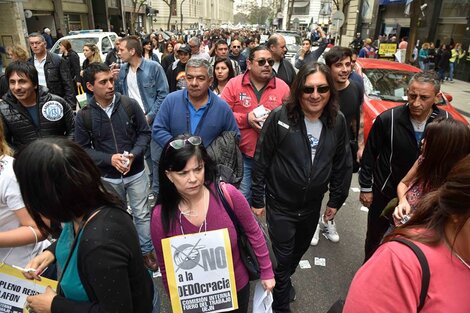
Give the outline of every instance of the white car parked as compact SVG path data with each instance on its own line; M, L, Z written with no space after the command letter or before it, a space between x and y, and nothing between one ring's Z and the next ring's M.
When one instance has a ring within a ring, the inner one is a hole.
M97 45L100 51L101 56L104 63L106 55L114 46L114 42L118 35L113 32L104 32L101 30L82 30L80 31L71 31L69 35L61 38L54 44L50 51L57 54L61 55L59 47L62 40L67 39L71 44L73 50L79 55L80 59L80 65L82 65L85 58L83 51L83 47L85 43L93 43Z

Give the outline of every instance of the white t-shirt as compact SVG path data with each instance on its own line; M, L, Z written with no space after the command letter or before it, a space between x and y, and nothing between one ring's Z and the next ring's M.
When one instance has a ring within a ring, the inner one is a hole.
M320 137L322 129L323 126L321 121L319 119L312 121L311 121L306 118L305 117L305 122L307 133L308 138L311 148L311 152L312 162L313 164Z
M20 223L14 212L25 207L20 191L18 183L12 167L14 158L7 156L3 156L0 160L0 232L8 231L19 227ZM4 261L6 264L15 265L23 267L28 263L30 259L38 254L43 248L48 247L40 242L38 245L30 244L13 248L0 248L0 262Z
M137 78L136 71L135 73L129 65L129 69L127 77L128 94L130 98L132 98L136 100L144 113L145 115L145 110L138 86L137 82Z

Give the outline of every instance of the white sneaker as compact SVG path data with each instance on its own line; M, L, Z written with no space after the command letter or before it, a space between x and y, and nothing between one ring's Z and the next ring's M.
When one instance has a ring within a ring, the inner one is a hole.
M336 229L336 225L334 221L335 220L331 220L327 222L326 223L322 221L321 220L320 225L322 229L322 234L329 240L336 243L337 242L339 242L339 235Z
M319 240L320 224L321 223L318 223L316 229L316 230L312 239L310 245L315 246L318 244Z

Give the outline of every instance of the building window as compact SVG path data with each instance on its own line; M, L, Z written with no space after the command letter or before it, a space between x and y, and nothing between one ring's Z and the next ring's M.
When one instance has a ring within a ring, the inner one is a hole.
M470 16L470 5L468 1L469 0L444 0L442 4L441 13L441 17L466 17Z

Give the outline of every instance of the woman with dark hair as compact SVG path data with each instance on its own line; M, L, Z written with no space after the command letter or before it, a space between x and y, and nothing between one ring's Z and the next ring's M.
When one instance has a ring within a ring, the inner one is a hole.
M71 76L73 80L75 87L76 92L78 95L77 88L79 87L80 83L80 59L77 53L72 48L71 43L67 40L65 39L60 42L59 49L62 54L62 58L68 61L68 63L70 70Z
M450 64L449 66L451 55L451 50L448 45L444 44L442 44L439 50L439 61L438 65L439 69L438 74L439 74L439 78L442 82L446 79L445 75L449 70Z
M169 65L173 64L173 63L175 60L174 50L174 46L172 42L170 41L165 44L165 48L161 58L161 64L166 73L166 71Z
M300 69L291 87L289 101L280 108L272 111L263 125L256 149L252 177L252 210L258 215L266 213L270 236L278 264L275 270L276 286L273 292L273 311L290 312L290 300L295 298L295 291L290 281L302 256L308 249L317 226L324 195L329 188L329 200L323 217L326 222L332 220L347 198L352 174L352 159L350 155L348 132L344 115L338 110L337 93L329 68L325 65L318 63L309 63Z
M158 56L153 51L152 43L149 38L146 38L142 40L142 49L143 47L142 53L143 51L142 57L148 60L152 60L157 62L160 63Z
M214 79L211 88L215 94L220 96L225 86L229 80L235 76L234 70L232 66L231 60L227 58L216 58L213 67L214 74L213 75Z
M470 287L470 157L469 154L454 166L443 183L438 189L427 194L418 205L416 212L406 224L395 229L369 260L357 272L350 287L343 312L347 313L364 312L387 312L391 313L416 312L418 307L422 288L422 276L424 272L414 252L402 243L391 241L396 238L404 238L414 243L423 253L428 262L430 275L429 286L421 312L442 312L465 313L470 312L470 302L468 298Z
M470 129L466 125L459 121L451 119L445 119L441 118L434 121L427 126L424 132L423 138L422 153L404 178L402 179L397 188L398 204L393 214L396 224L400 221L407 215L412 215L421 197L430 192L437 189L443 182L454 165L463 158L470 154Z
M247 312L250 286L248 274L244 264L240 258L240 253L237 243L237 235L236 230L217 193L215 183L215 165L208 155L200 137L196 136L181 135L174 138L164 146L160 162L159 170L160 188L160 194L158 198L158 204L154 209L152 216L151 232L165 287L169 291L167 277L174 274L167 274L168 265L163 262L162 239L182 235L209 231L227 228L229 234L238 299L239 308L236 312ZM265 240L245 198L233 185L226 185L226 190L234 205L233 209L243 228L257 256L261 271L261 283L266 290L271 291L274 286L274 277Z
M63 224L63 229L58 240L45 251L26 265L36 271L24 275L31 279L40 279L39 274L53 262L57 262L59 277L59 290L57 295L49 288L42 294L27 297L27 305L36 312L123 312L152 312L153 285L142 259L137 233L130 217L117 196L106 189L100 177L100 172L92 160L82 148L70 140L60 139L41 139L33 142L18 153L13 167L19 184L26 208L44 235L52 231L43 218Z

